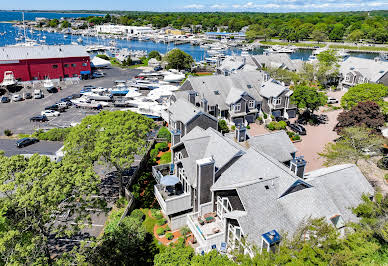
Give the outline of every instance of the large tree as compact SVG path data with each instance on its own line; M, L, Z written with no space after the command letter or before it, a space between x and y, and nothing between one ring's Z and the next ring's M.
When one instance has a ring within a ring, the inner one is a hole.
M338 132L347 127L361 126L365 126L379 132L379 128L383 126L385 122L384 120L384 116L381 112L379 105L374 102L368 101L365 102L360 102L355 106L350 109L352 110L341 112L337 118L338 122L335 129Z
M366 159L372 156L380 155L382 146L385 142L383 138L379 136L374 135L371 129L366 128L362 127L350 127L342 129L340 139L335 143L328 143L325 147L324 151L318 154L325 158L325 165L334 165L344 163L352 163L356 164L362 159Z
M384 98L388 96L388 87L382 84L364 83L366 84L361 84L351 87L344 95L341 100L341 106L346 109L349 109L356 105L360 102L367 101L372 101L378 103L381 108L384 114L388 112L388 103L384 101Z
M299 109L305 109L311 112L312 113L327 102L327 98L323 92L318 92L316 88L308 86L301 85L297 85L294 89L293 93L291 97L291 102L295 104L296 104Z
M81 227L91 222L89 210L102 207L98 199L92 196L98 193L97 186L99 179L95 174L91 166L73 157L67 156L59 163L53 162L46 156L33 155L31 158L27 159L22 156L7 157L0 153L0 190L2 195L0 199L0 224L0 247L1 261L5 264L24 265L53 264L51 244L53 246L56 237L69 237L80 231Z
M73 128L65 142L65 149L68 153L93 163L97 162L106 164L116 169L120 185L120 194L124 195L124 179L123 175L125 170L130 168L135 159L135 155L143 154L146 150L148 144L147 137L154 125L152 120L142 115L128 111L116 111L112 112L104 111L96 115L85 117L80 124Z
M165 59L168 63L167 68L177 69L179 70L186 69L190 69L194 61L192 57L188 54L179 49L176 48L167 53Z

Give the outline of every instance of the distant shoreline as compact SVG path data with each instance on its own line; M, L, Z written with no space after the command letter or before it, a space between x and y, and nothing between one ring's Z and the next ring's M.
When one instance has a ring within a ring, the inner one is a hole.
M0 12L13 12L36 13L46 13L65 14L71 14L92 15L106 15L106 13L105 11L101 11L101 13L94 13L100 11L94 11L93 13L85 12L80 12L74 11L73 13L70 9L69 11L63 10L55 10L51 11L47 10L0 10ZM103 12L105 13L102 13Z

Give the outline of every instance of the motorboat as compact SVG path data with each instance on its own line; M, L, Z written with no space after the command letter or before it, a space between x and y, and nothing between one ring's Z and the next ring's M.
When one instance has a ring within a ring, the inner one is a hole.
M165 86L161 86L158 88L149 92L147 96L148 97L151 99L156 100L161 98L162 97L168 97L172 95L174 91L178 90L179 89L177 86L169 85L163 85Z
M108 94L98 93L90 91L91 92L87 92L83 93L83 95L91 100L100 101L112 101L113 97L111 94Z
M43 83L43 87L48 90L52 89L53 87L54 89L54 84L52 80L48 78L44 80Z
M248 56L249 56L249 52L244 50L241 52L241 56L245 57Z
M83 40L80 36L77 40L78 43L82 43L83 41Z
M5 71L4 73L4 77L2 83L0 85L3 87L11 87L16 85L17 84L17 80L16 80L12 71Z

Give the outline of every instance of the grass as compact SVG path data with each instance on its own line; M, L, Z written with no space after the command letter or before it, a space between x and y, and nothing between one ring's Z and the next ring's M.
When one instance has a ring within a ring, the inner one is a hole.
M329 45L329 48L340 49L342 49L356 50L361 51L387 51L388 53L388 47L382 47L364 46L356 46L346 45L336 44L333 44Z
M289 42L282 42L264 41L260 41L261 44L268 45L293 45L301 47L313 47L317 46L320 47L324 47L325 45L326 44L314 43L303 43L295 42L297 43Z
M142 209L142 210L146 217L144 221L143 220L143 225L145 229L147 232L152 234L153 235L154 226L156 225L157 221L157 220L150 217L149 214L149 209Z

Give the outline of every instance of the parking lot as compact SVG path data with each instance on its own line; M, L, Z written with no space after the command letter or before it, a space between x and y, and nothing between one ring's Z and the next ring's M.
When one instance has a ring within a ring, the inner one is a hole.
M106 75L105 77L91 80L82 80L77 84L67 84L63 81L59 86L62 88L56 93L51 94L41 88L45 95L44 99L28 99L20 102L0 103L0 135L3 135L5 129L10 129L14 134L25 133L29 134L40 128L44 128L69 126L72 123L80 122L86 115L97 113L96 112L73 108L70 108L59 117L54 118L50 117L47 123L30 122L30 118L40 114L46 106L52 105L59 101L60 99L75 93L79 93L83 86L88 85L92 85L98 87L104 87L109 88L113 86L113 81L131 79L142 71L141 70L133 69L127 69L123 70L119 68L103 69L103 71ZM39 88L24 89L23 91L33 92L33 90Z

